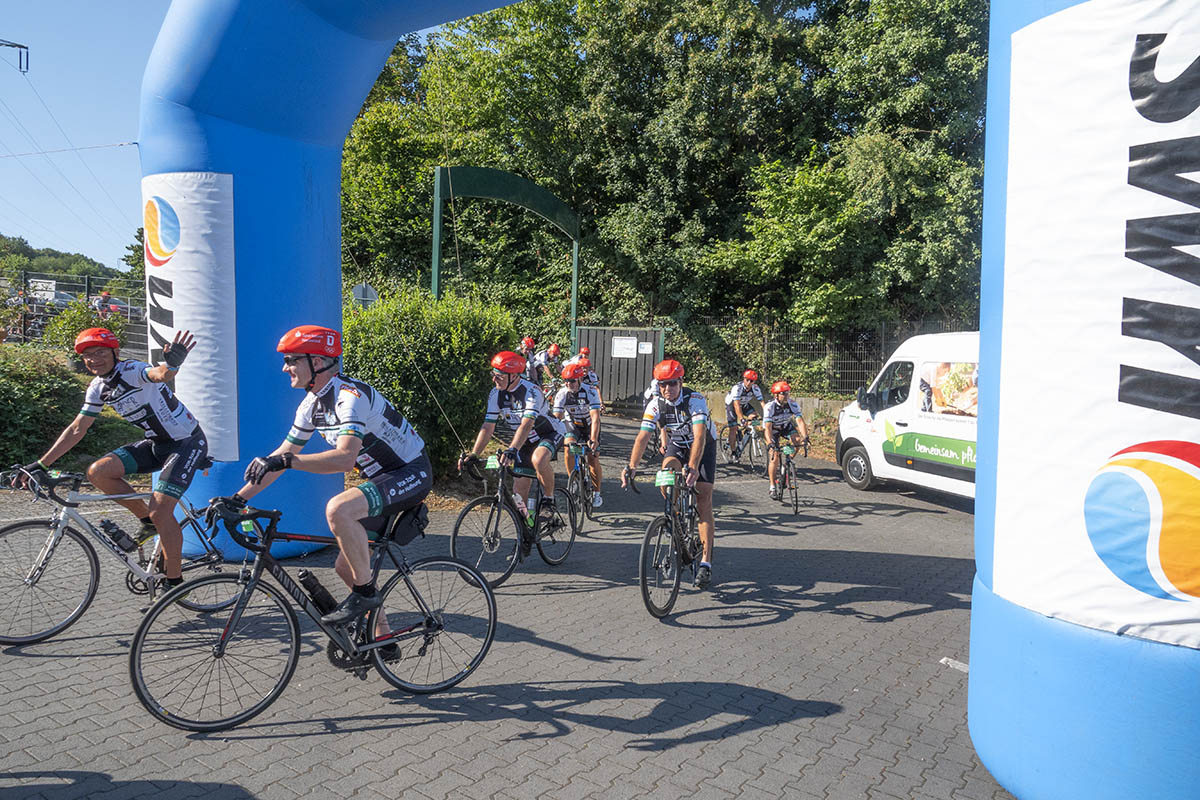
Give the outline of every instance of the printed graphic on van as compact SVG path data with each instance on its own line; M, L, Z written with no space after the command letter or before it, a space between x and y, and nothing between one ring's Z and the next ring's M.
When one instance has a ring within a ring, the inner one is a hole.
M885 459L891 465L966 481L975 482L976 443L972 441L913 432L897 433L891 422L885 422L886 440L881 444Z
M919 388L922 394L920 411L928 413L973 417L977 417L978 377L978 364L974 362L923 362L920 373Z

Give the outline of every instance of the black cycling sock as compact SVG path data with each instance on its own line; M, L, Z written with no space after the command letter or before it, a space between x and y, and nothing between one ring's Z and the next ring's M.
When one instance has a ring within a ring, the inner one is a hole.
M148 516L139 518L139 520L142 524L153 527L153 522L151 517Z
M173 587L177 586L183 583L185 581L181 575L180 577L172 578L168 577L164 579L167 586Z
M352 587L352 591L366 597L373 597L376 593L376 585L372 582L361 586L357 585Z

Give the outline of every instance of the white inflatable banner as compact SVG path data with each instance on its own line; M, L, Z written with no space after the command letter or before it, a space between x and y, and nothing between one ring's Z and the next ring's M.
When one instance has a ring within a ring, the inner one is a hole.
M173 339L175 331L190 330L197 338L196 346L176 379L175 391L200 422L208 438L210 456L219 461L239 461L238 432L233 186L232 174L182 172L149 175L142 178L147 302L151 362L160 362L162 347Z
M1093 0L1044 19L1014 34L1000 389L994 583L996 594L1035 611L1091 627L1200 648L1200 444L1200 216L1200 14L1188 3Z

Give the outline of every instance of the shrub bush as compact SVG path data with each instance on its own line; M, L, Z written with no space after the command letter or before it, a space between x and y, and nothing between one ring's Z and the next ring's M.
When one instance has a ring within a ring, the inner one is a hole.
M368 382L384 394L414 425L427 444L436 473L445 474L452 470L463 444L470 447L483 420L486 399L491 387L489 356L511 346L517 334L511 314L499 306L460 296L448 295L436 301L427 290L407 288L395 295L381 299L365 309L351 303L344 311L345 374Z
M124 346L126 342L125 332L127 320L119 314L111 314L102 319L98 313L80 299L72 302L52 319L47 326L41 341L46 345L69 354L72 358L77 359L74 350L74 341L81 330L96 327L105 328L113 332Z

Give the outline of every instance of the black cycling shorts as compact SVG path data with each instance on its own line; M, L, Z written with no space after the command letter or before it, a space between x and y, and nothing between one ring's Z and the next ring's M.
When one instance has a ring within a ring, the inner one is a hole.
M698 483L714 483L716 460L716 441L709 435L699 465ZM680 445L672 439L668 443L664 459L674 457L678 459L684 467L689 463L691 445Z
M430 461L426 450L422 450L421 455L399 468L378 475L356 487L363 493L368 502L368 516L358 521L370 530L378 530L393 514L414 507L424 500L432 488L433 478Z
M568 427L565 439L568 443L572 442L585 443L590 441L591 425L590 421L585 423L574 423Z
M193 480L197 466L207 460L208 449L207 438L198 425L189 437L179 440L144 439L118 448L111 453L118 457L124 466L126 475L149 473L160 470L158 480L154 483L153 491L178 499L182 496Z
M727 424L732 425L736 424L738 420L734 406L731 402L730 404L726 404L727 420ZM743 416L747 416L753 412L753 406L750 404L744 404L741 408Z
M772 435L778 440L784 437L793 437L797 432L797 428L793 420L781 425L772 425Z
M564 441L565 437L562 433L556 433L554 437L549 439L541 438L535 442L527 440L518 451L518 455L513 468L514 473L519 476L534 476L536 472L533 466L533 456L536 448L543 447L549 450L551 459L555 458Z

